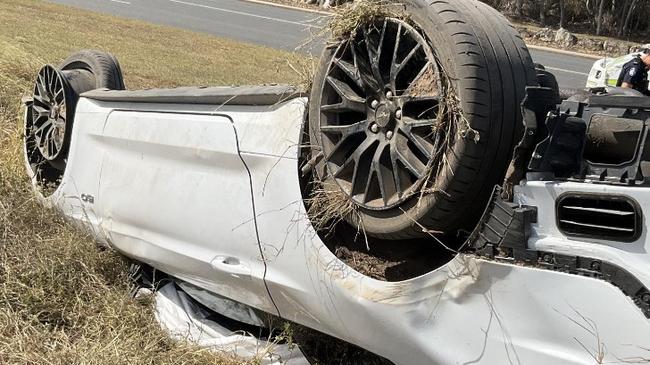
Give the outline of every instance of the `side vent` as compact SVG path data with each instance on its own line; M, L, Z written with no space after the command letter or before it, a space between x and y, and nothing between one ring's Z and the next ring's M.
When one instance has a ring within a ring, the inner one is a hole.
M642 214L640 206L635 201L628 197L616 195L596 194L577 194L569 193L561 195L557 201L556 214L558 227L565 235L573 237L586 237L598 239L628 242L635 241L640 237L642 229Z

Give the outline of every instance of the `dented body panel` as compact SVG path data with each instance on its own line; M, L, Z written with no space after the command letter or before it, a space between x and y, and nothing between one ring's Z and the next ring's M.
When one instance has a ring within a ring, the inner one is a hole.
M588 364L650 358L650 321L629 297L607 281L509 263L496 262L461 253L440 268L414 279L392 283L375 280L359 273L337 258L323 243L308 219L300 185L299 158L307 99L296 97L269 105L229 105L150 103L80 99L68 165L60 188L51 196L43 199L120 252L209 291L359 345L398 364ZM581 183L526 182L515 189L515 202L538 207L538 220L528 246L533 249L593 257L625 267L646 285L650 287L650 259L645 227L638 241L622 244L565 238L555 227L555 199L565 191L611 191L632 196L644 207L650 195L641 188L600 186Z

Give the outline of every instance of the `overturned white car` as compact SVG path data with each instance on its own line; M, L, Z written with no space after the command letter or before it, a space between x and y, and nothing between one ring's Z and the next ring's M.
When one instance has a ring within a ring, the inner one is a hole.
M644 209L650 204L647 142L650 99L624 95L594 95L585 102L561 101L552 75L535 68L523 41L502 16L483 3L409 0L398 6L409 18L372 18L326 49L309 96L289 86L227 87L126 91L116 59L106 54L86 50L73 56L60 67L46 66L39 73L33 97L26 101L25 153L28 171L41 200L92 232L97 240L135 260L171 275L209 306L211 301L233 301L244 307L301 324L362 347L397 364L582 364L649 361L650 353L650 246ZM358 266L359 253L385 264L380 273Z

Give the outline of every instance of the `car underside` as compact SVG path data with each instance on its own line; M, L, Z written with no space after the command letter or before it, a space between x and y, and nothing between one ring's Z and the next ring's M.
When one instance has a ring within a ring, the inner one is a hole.
M650 99L613 88L583 91L579 96L562 97L553 76L532 62L524 44L503 18L481 2L425 4L415 0L404 5L411 18L378 17L359 25L326 49L308 93L287 85L126 90L116 58L97 51L81 51L59 66L45 66L38 76L33 96L25 100L25 153L27 170L39 199L94 236L102 244L204 292L214 300L227 300L300 324L355 344L397 364L468 363L576 364L647 361L650 356L650 251L644 207L650 203L650 156L647 147ZM358 253L387 264L382 275L369 274L358 261Z

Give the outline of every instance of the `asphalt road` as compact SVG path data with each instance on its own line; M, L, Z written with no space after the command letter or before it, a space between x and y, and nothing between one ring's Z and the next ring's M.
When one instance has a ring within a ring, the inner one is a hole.
M289 9L237 0L51 0L51 2L73 6L89 10L202 32L224 37L285 50L296 50L307 53L318 54L323 42L311 41L320 30L326 20L324 15L295 9ZM535 62L545 65L547 69L555 74L561 88L577 88L585 86L588 74L594 60L581 57L538 50L530 50Z

